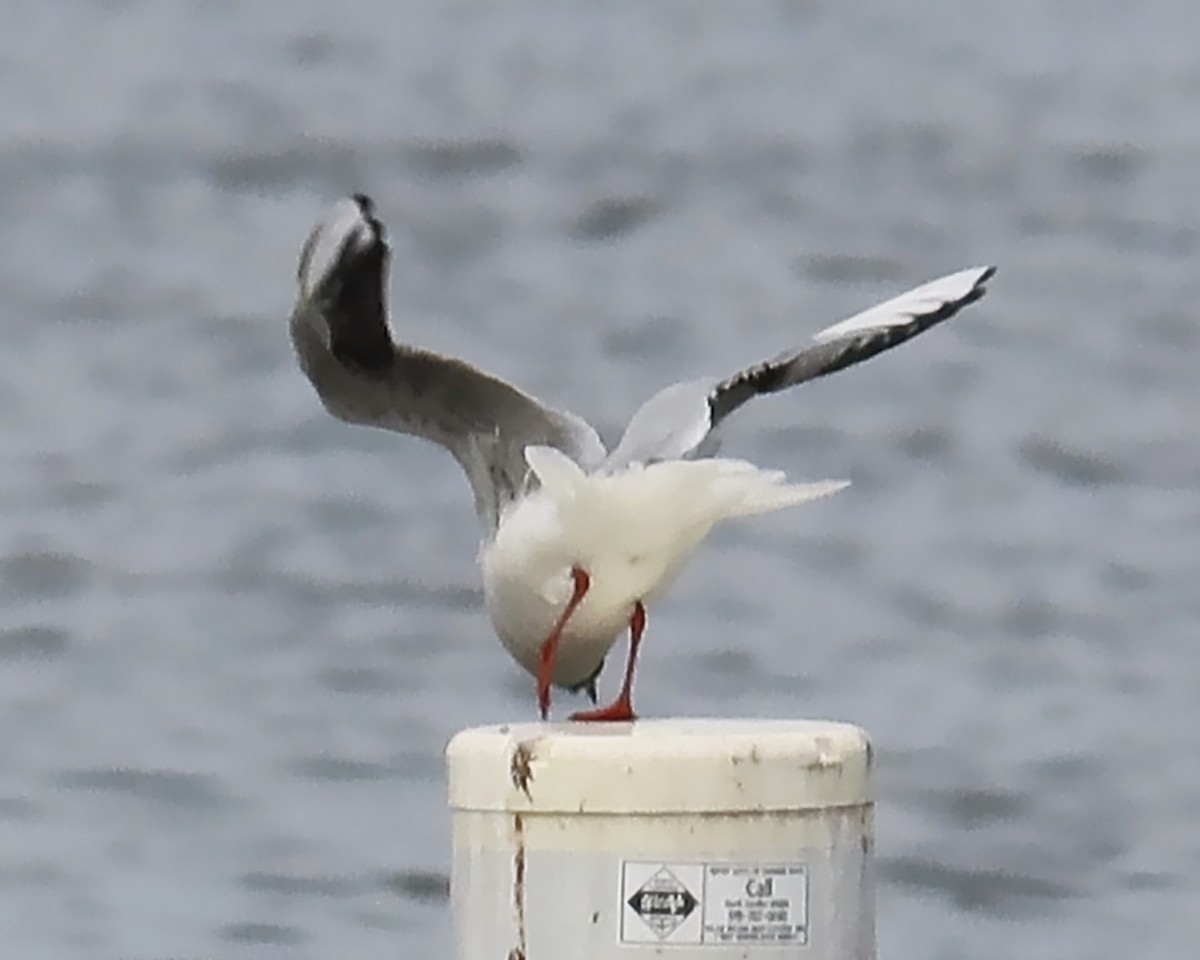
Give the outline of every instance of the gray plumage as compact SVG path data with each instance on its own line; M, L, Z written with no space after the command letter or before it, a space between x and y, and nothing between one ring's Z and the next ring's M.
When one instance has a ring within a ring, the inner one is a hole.
M486 533L495 530L504 507L523 491L530 476L523 452L527 445L549 445L562 450L586 468L596 466L606 453L596 431L576 415L552 409L515 387L463 361L404 345L394 344L388 331L384 293L389 254L382 225L375 217L371 199L357 194L314 230L302 253L298 274L300 297L291 320L291 335L301 365L328 411L342 420L422 437L447 448L466 472L474 494L476 510Z
M485 538L495 531L505 507L525 491L531 479L523 450L530 445L549 445L561 450L587 470L613 471L633 463L702 456L712 450L713 430L753 396L776 392L866 360L946 320L983 296L994 267L970 269L933 281L819 332L814 342L746 368L725 379L700 379L667 386L636 410L618 444L609 455L596 431L578 415L550 407L514 386L463 361L394 342L388 330L385 291L389 254L385 233L369 197L359 194L341 202L310 236L302 252L298 272L300 295L291 319L291 333L300 364L329 412L344 420L422 437L447 448L468 475Z

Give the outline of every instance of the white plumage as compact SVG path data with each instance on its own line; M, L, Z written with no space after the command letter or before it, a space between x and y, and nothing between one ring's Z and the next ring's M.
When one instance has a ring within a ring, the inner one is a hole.
M508 650L527 669L536 673L540 649L572 592L571 568L580 567L590 574L591 587L565 626L553 681L567 688L585 684L630 620L636 601L650 604L671 584L685 561L719 521L771 511L834 493L848 485L845 481L789 484L782 472L765 470L745 461L729 459L674 460L644 465L634 463L613 473L586 473L562 452L547 446L530 446L526 457L541 486L505 511L495 535L480 549L485 595L495 629Z

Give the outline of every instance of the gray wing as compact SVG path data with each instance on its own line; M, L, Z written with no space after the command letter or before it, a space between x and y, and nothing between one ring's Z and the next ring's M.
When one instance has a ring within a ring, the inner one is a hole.
M732 413L754 396L776 392L857 364L891 348L948 319L983 296L995 267L967 269L932 281L820 331L814 336L815 344L788 351L722 380L697 380L669 386L652 397L633 416L621 440L605 464L610 468L631 462L704 456L713 444L713 431Z
M303 249L298 270L299 296L289 327L300 364L327 409L340 419L421 437L447 447L467 473L484 533L493 532L504 508L526 488L530 475L523 451L529 444L546 444L561 450L588 469L601 462L606 452L595 430L578 416L549 408L519 389L460 360L393 343L387 324L384 290L390 250L370 199L360 194L340 202L313 231Z

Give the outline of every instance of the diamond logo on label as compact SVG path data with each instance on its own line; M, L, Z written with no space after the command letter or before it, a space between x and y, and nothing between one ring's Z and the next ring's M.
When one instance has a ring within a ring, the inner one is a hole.
M694 911L698 903L695 897L665 865L651 876L627 901L628 905L660 939L666 938Z

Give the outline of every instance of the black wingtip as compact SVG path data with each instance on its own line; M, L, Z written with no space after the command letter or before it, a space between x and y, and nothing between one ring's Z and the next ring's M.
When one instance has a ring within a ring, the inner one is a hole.
M373 237L376 241L384 241L386 237L382 222L377 218L375 202L369 195L361 192L356 192L351 195L351 199L357 206L364 220L371 229Z
M313 295L320 306L328 327L330 351L343 364L369 372L386 370L394 355L394 347L387 329L384 296L385 275L388 259L388 248L382 223L375 215L374 203L366 193L357 192L341 202L342 217L336 214L314 233L302 258L301 274L307 274L315 245L325 244L325 254L318 265L321 270ZM353 204L353 211L346 210L347 203Z
M987 284L997 272L997 267L993 264L981 269L980 274L967 294L953 304L953 310L951 315L959 310L980 300L987 292Z

